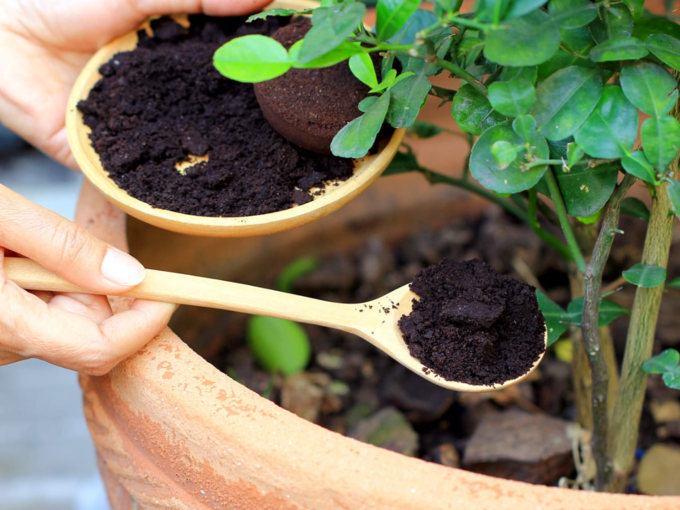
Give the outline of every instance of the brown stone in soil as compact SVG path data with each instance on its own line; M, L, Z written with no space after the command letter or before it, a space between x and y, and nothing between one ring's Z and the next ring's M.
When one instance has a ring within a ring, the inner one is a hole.
M320 69L291 69L285 74L275 79L255 84L254 89L259 103L266 118L278 133L291 142L308 150L324 154L331 154L330 145L335 135L347 124L362 114L357 107L360 101L368 95L368 88L353 76L346 61L333 66ZM297 21L279 29L271 36L288 49L303 37L311 27L309 18L298 18Z
M153 38L140 31L138 47L134 51L118 53L99 69L103 77L91 90L88 99L78 103L85 124L91 128L90 140L109 176L130 195L157 208L199 216L226 217L251 216L275 212L311 201L310 189L334 180L345 180L353 175L354 164L352 160L316 154L295 146L277 134L264 117L255 97L252 85L233 81L222 76L213 66L213 53L223 44L233 38L250 34L270 34L283 22L277 17L246 24L243 18L212 18L191 15L188 31L173 21L163 18L152 22ZM181 164L206 155L208 160L184 169L184 176L177 169Z
M570 475L574 468L571 445L566 433L568 422L543 415L535 415L513 410L487 416L481 421L467 445L463 460L463 467L469 470L497 477L534 483L553 484L561 477Z
M545 323L537 302L533 287L514 278L497 273L492 267L478 260L458 262L445 259L437 265L427 268L416 275L410 289L421 298L414 301L413 312L399 319L399 326L412 355L420 360L427 369L448 380L480 385L494 385L523 376L545 350Z

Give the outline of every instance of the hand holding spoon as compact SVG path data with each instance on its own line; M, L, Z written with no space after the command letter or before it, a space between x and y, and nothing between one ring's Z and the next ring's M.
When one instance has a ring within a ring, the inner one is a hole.
M455 391L480 392L501 389L521 381L540 363L543 353L536 361L528 372L520 377L495 386L473 385L455 381L448 381L432 373L425 373L423 364L410 354L397 324L400 317L411 312L413 299L418 297L405 285L378 299L361 304L346 304L334 303L247 285L181 274L151 270L147 270L146 280L122 296L219 309L280 318L338 329L360 336L415 373L438 385ZM5 262L6 277L24 289L40 291L90 293L72 284L29 259L7 258Z

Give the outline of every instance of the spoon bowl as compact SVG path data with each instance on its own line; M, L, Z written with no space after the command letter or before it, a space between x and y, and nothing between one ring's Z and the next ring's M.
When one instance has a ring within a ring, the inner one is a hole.
M90 91L100 78L99 68L116 54L134 49L138 43L137 29L105 45L93 56L84 68L75 83L68 100L66 118L67 135L72 152L85 177L110 201L132 216L158 227L184 234L217 237L244 237L269 234L293 228L320 218L336 210L360 194L385 170L397 151L406 129L395 130L390 139L379 148L378 152L355 161L354 175L345 181L330 181L319 192L310 203L263 215L240 217L206 217L189 215L152 207L144 202L132 197L109 177L89 139L90 129L84 123L82 113L77 109L77 104L88 97ZM304 0L275 1L267 8L282 8L305 9L318 6L316 2ZM186 26L188 22L187 16L173 16L175 20ZM148 21L138 29L150 30Z
M424 365L411 355L398 326L398 319L412 311L412 301L418 297L405 285L375 300L357 304L334 303L247 285L175 273L147 270L146 280L122 296L213 308L280 318L338 329L360 336L415 373L435 384L451 390L466 392L482 392L502 389L521 381L535 369L542 359L543 353L526 373L519 377L497 385L475 385L454 381L449 381L431 372L426 373ZM24 289L39 291L87 293L90 292L72 284L30 260L18 258L5 258L6 277ZM547 331L545 341L547 347Z

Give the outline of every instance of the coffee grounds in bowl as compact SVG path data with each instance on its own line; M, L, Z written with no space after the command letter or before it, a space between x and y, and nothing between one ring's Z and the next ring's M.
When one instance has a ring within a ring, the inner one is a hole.
M250 34L270 34L288 21L275 17L247 24L244 18L210 18L203 16L191 16L188 30L167 17L152 22L153 38L140 30L138 47L132 51L119 53L100 68L102 77L90 92L89 97L78 104L86 125L92 129L90 139L105 168L116 184L134 197L154 207L197 216L238 217L271 213L309 202L313 199L309 189L324 186L327 181L345 180L353 175L354 164L351 160L312 153L290 143L273 130L260 110L251 84L235 82L222 76L213 66L213 55L217 48L232 38ZM177 166L207 155L209 159L179 171Z
M457 381L474 385L496 385L526 374L545 349L545 322L539 308L533 287L512 277L498 273L489 265L478 260L456 261L446 259L436 265L425 269L416 275L410 288L420 298L413 301L413 312L401 317L398 323L411 354L422 362L427 373L432 372L450 381Z

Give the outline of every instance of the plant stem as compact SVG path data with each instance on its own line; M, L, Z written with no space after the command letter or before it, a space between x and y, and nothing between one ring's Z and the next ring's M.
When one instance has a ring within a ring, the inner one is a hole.
M611 461L608 455L607 445L609 428L608 409L609 372L600 337L599 325L600 293L603 272L614 240L614 229L618 228L621 201L636 179L628 174L606 206L600 231L592 253L591 259L584 274L584 296L583 313L581 325L583 333L582 337L584 350L587 356L592 378L591 400L593 424L592 452L597 466L596 483L596 490L603 490L608 476L611 470Z
M572 255L572 257L580 273L584 273L586 269L586 262L581 252L573 232L562 196L555 177L552 168L548 167L545 174L546 179L551 196L554 203L557 215L566 240Z
M572 260L572 254L568 247L556 237L540 227L540 224L535 224L531 222L526 212L510 202L487 190L467 180L447 176L420 166L416 170L422 173L431 184L443 183L459 187L474 193L500 206L530 226L537 236L568 260Z
M486 97L489 95L487 89L482 82L466 71L457 65L440 58L437 59L429 63L447 70L451 74L466 81L478 91ZM401 56L419 59L422 60L427 60L425 56L417 55L413 55L407 51L398 50L391 52L396 56ZM370 51L374 51L373 47Z
M448 71L453 75L465 80L479 92L488 98L488 93L487 89L482 82L460 67L448 61L439 58L433 63L436 65Z
M502 25L495 25L476 22L468 19L457 16L447 16L446 20L451 23L472 28L479 30L485 31L492 30L496 30L504 28Z
M618 393L613 416L613 432L610 438L609 448L612 456L613 471L606 489L620 493L624 488L633 465L643 404L646 388L647 376L641 369L642 363L651 357L660 305L664 289L663 284L653 288L637 288L631 316L621 374L620 388ZM666 191L667 182L655 186L656 193L652 201L651 213L642 256L642 263L666 268L672 239L672 229L674 221ZM672 169L677 173L677 160Z
M551 159L536 159L532 161L522 165L528 169L539 166L550 165L564 165L565 161L561 160ZM617 161L617 159L587 159L577 162L572 166L587 166L593 168L602 164L611 163Z
M613 414L613 429L608 445L612 460L612 472L607 484L606 490L619 492L623 491L634 462L635 451L637 444L641 416L647 384L647 374L641 370L642 363L651 357L661 301L665 286L661 285L651 288L637 287L626 342L619 389ZM675 217L666 191L667 181L654 186L651 212L641 262L666 268L668 261ZM671 165L671 175L678 177L678 154ZM680 104L676 103L671 113L676 119L680 118ZM673 77L678 81L680 73L672 71Z

